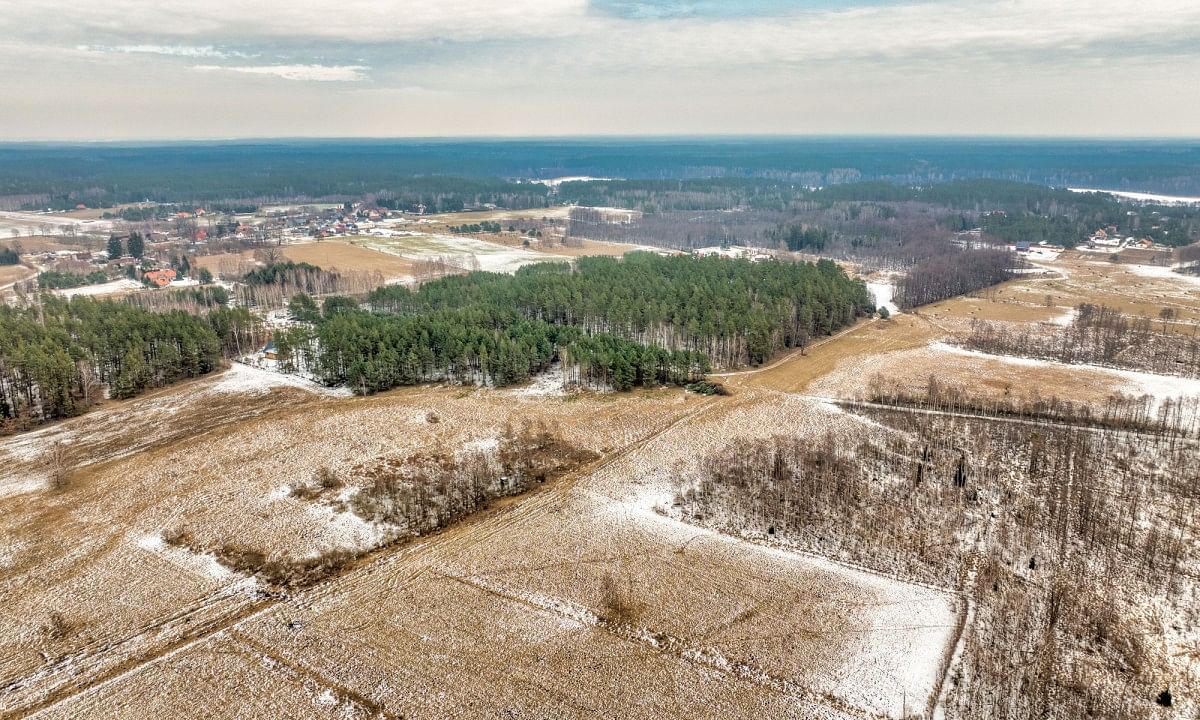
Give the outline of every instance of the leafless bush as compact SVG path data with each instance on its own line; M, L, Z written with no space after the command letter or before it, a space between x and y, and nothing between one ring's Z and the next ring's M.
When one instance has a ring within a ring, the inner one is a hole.
M68 636L72 631L72 627L59 612L53 611L48 614L46 620L40 628L42 634L48 641L56 641L61 640Z
M47 454L46 462L48 470L48 487L54 491L63 491L70 485L70 467L66 447L62 441L56 441L51 446Z
M610 572L604 575L601 582L601 594L600 605L606 621L620 625L632 625L639 619L643 611L643 605L633 597L633 591L631 582L622 582L614 573Z

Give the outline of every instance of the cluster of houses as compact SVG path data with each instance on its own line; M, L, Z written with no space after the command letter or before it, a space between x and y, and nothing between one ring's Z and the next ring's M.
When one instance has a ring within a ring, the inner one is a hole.
M698 257L717 256L738 259L748 259L754 262L769 260L774 257L764 249L740 246L732 246L722 247L714 246L695 249L693 253Z
M1133 247L1149 249L1154 245L1153 241L1147 237L1139 239L1129 236L1122 238L1118 232L1118 227L1111 225L1106 228L1097 229L1084 243L1085 247L1092 249L1121 249L1129 247Z
M343 207L325 211L314 217L309 215L294 233L319 238L363 234L376 224L389 220L394 220L410 214L361 202L357 202L347 209ZM424 215L426 211L425 205L417 205L415 215Z

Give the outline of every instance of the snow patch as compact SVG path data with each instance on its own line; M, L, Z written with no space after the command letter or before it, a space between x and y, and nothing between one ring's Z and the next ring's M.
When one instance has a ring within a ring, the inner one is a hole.
M1183 274L1174 271L1177 266L1157 266L1133 264L1123 266L1128 271L1135 275L1143 277L1176 281L1185 284L1200 286L1200 276Z
M1200 204L1200 197L1190 196L1176 196L1139 192L1081 188L1067 188L1070 192L1081 193L1101 193L1127 199L1169 205L1189 205Z
M142 289L142 284L133 280L125 278L105 283L55 290L56 293L63 297L68 298L79 296L100 296Z
M295 375L258 368L235 362L229 369L220 375L217 381L210 387L211 391L219 393L231 393L264 394L275 388L282 387L293 387L324 395L347 397L353 394L349 387L327 388L311 380Z
M894 315L900 312L899 307L893 302L894 292L894 285L890 282L867 282L867 287L875 301L876 306L886 308L890 314Z
M541 397L560 396L565 394L565 386L566 378L561 364L555 363L550 369L533 378L530 383L524 386L508 391L509 394L518 397Z
M1183 397L1200 396L1200 379L1195 379L1113 368L1090 364L1071 364L1057 361L987 353L955 346L941 341L929 344L930 349L935 351L1029 367L1053 368L1071 371L1088 370L1112 374L1125 380L1127 392L1136 395L1150 395L1159 403L1166 399L1176 400Z

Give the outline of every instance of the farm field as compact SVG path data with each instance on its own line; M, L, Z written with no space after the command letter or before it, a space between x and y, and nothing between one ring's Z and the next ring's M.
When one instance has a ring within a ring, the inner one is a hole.
M412 260L438 260L467 270L478 269L494 272L512 272L523 265L554 260L555 256L537 252L520 247L512 247L479 239L473 236L442 234L429 234L404 230L380 230L377 234L356 236L350 240L356 245Z
M94 233L107 233L113 228L112 222L107 220L91 219L84 220L57 213L53 214L45 214L26 212L0 211L0 237L5 238L25 236L50 236L89 232Z

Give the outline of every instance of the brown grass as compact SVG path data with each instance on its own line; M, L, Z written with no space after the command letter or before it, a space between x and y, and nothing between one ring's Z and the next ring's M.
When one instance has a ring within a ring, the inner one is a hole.
M385 277L392 278L412 275L415 268L414 262L408 259L374 250L339 240L327 240L305 244L287 245L281 248L285 257L296 262L307 262L328 270L382 272Z
M30 253L49 252L61 250L80 250L87 244L83 242L66 243L62 237L52 236L23 236L18 238L6 238L0 239L0 246L11 247L14 242L19 242L24 253Z
M36 271L22 265L5 265L0 267L0 286L3 286L31 278L36 275Z
M803 354L794 352L780 363L758 372L729 376L727 383L732 386L750 385L790 392L805 392L814 380L832 372L845 363L864 356L876 356L886 353L923 347L944 333L923 318L902 313L886 321L865 322L842 335L828 339L807 349Z

